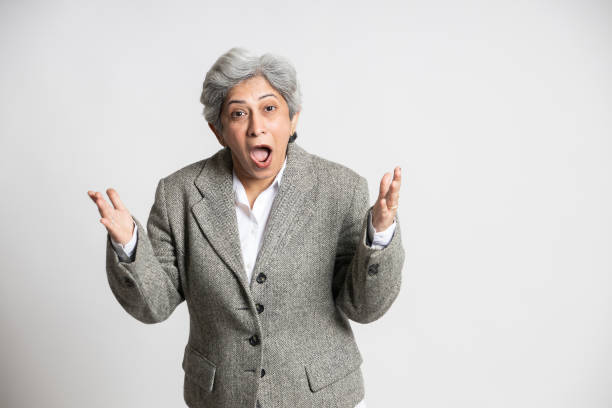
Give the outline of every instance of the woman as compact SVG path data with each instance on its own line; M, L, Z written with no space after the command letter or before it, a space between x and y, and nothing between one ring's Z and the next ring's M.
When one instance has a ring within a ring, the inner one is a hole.
M268 54L258 57L235 47L220 57L206 75L201 100L207 122L223 148L213 155L184 167L159 180L145 233L139 220L130 214L114 189L107 189L112 207L99 192L87 191L98 208L107 231L106 268L110 289L125 310L144 323L163 322L184 299L190 314L190 332L183 359L185 403L190 407L365 407L362 362L348 319L363 323L374 321L387 311L399 293L404 255L397 211L401 178L399 166L382 177L377 203L370 207L367 180L347 167L309 153L295 143L301 98L294 68L286 59Z

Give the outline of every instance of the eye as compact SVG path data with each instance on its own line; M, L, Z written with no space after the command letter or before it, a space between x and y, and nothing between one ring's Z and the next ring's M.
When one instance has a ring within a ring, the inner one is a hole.
M266 111L270 112L276 109L276 106L272 105L268 105L270 106L266 106L265 109ZM273 109L270 109L271 108Z
M238 110L233 112L230 115L231 117L236 118L241 117L245 115L245 112L243 111Z

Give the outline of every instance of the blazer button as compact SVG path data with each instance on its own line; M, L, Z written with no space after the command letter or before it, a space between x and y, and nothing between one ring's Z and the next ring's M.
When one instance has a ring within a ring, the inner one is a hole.
M260 342L259 338L257 334L253 334L249 339L249 341L252 346L256 346L256 345L260 344Z
M257 303L256 306L257 311L260 315L264 310L264 306L261 304Z
M264 273L259 273L257 276L256 281L261 284L262 283L264 283L266 281L267 277Z
M262 378L265 374L265 371L262 367L261 372L261 376Z
M124 285L129 288L134 287L134 282L128 277L124 277L123 280Z
M368 269L368 274L372 276L378 273L378 270L379 264L377 263L370 265Z

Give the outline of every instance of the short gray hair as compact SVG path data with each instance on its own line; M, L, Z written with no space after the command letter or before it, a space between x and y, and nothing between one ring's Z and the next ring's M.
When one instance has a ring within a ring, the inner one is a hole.
M261 74L283 97L289 106L289 116L291 120L295 113L301 111L301 93L293 65L284 57L268 53L262 55L258 57L245 49L238 47L234 47L219 57L206 75L200 100L204 107L203 113L206 120L210 123L221 133L222 125L220 116L224 100L232 87L245 80ZM291 138L290 143L298 136L294 133Z

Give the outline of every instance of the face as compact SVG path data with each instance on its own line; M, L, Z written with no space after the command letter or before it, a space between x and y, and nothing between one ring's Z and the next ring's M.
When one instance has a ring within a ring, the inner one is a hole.
M211 123L209 125L222 145L228 146L231 150L234 169L243 183L269 185L274 179L281 168L285 159L286 151L289 137L295 130L299 113L295 113L293 119L289 119L289 109L285 99L278 93L263 76L255 76L236 85L229 92L223 104L221 112L221 120L223 127L222 133L218 132Z

